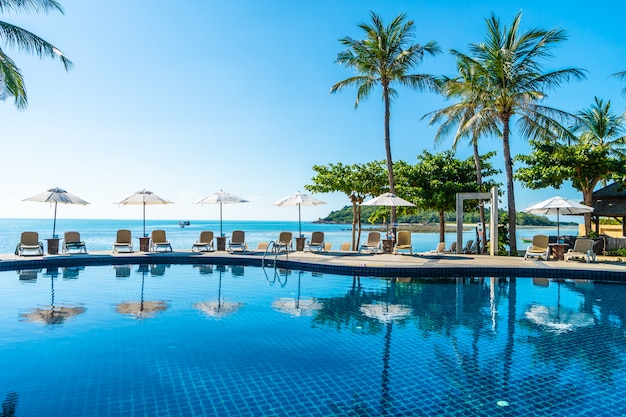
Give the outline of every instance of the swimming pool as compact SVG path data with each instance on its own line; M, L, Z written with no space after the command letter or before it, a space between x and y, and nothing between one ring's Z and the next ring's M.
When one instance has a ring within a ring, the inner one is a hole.
M18 416L351 416L518 415L522 416L619 415L626 413L625 335L624 330L626 285L532 278L371 278L233 265L117 265L0 272L0 397L6 410L15 405Z

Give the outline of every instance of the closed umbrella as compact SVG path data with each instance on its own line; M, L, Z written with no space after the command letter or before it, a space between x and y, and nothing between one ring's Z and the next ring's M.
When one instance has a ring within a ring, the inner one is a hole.
M412 206L416 205L392 193L385 193L360 204L366 206L385 206L389 207ZM389 233L389 228L387 225L387 233Z
M279 207L285 206L298 206L299 220L299 237L303 237L301 227L301 206L312 206L321 205L326 203L307 194L298 192L285 197L278 201L272 204Z
M545 215L550 214L557 214L557 237L560 237L560 214L579 215L586 213L592 212L594 208L559 196L555 196L527 208L523 211L533 214L541 214Z
M46 190L46 191L25 199L22 201L33 201L54 204L53 237L54 239L56 236L56 227L57 205L59 204L73 204L86 205L90 203L62 189L57 187Z
M173 202L169 201L158 196L152 192L145 189L137 192L116 204L125 205L143 205L143 235L147 237L145 226L145 205L173 204Z
M196 203L199 204L220 204L220 236L223 236L222 219L222 204L232 204L245 203L249 201L240 197L236 195L225 192L220 189L220 190L212 194L205 197Z

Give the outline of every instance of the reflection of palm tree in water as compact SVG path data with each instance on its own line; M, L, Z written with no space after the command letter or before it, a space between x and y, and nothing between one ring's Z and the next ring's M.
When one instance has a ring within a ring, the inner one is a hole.
M18 403L19 395L15 392L9 392L6 397L6 398L2 403L2 410L1 417L12 417L16 416L16 411Z

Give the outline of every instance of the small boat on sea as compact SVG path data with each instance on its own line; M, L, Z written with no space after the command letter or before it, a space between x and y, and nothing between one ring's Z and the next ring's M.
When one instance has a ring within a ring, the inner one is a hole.
M523 242L529 243L532 242L532 238L522 237L520 237L520 240Z
M180 228L185 228L183 227L188 226L190 225L190 221L179 221L178 223Z

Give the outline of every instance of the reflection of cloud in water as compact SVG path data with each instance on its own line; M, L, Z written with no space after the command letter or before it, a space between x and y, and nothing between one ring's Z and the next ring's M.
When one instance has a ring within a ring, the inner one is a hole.
M574 311L570 309L548 307L541 305L533 305L525 314L526 318L538 325L545 327L550 331L557 333L569 332L578 328L587 327L595 325L595 317L590 314Z

